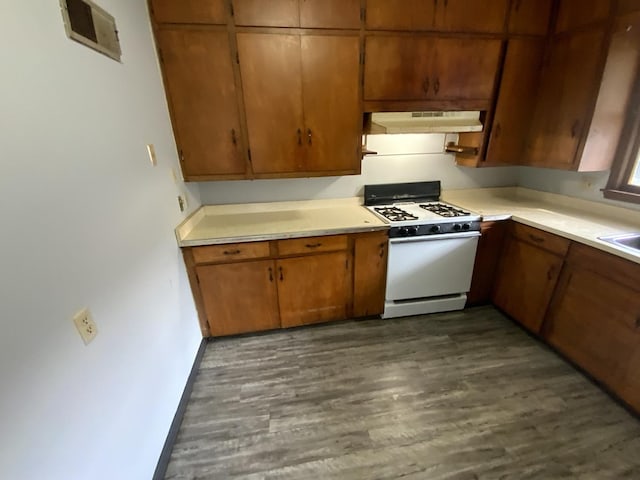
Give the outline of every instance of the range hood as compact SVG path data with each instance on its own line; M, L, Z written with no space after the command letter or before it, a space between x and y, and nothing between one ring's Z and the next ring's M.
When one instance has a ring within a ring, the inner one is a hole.
M424 112L395 112L371 113L370 134L428 133L445 133L478 132L483 130L480 111L428 111Z

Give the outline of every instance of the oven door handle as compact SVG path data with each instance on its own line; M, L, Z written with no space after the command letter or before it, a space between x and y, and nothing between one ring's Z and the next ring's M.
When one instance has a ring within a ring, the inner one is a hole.
M480 237L482 233L475 231L468 232L450 233L445 234L425 235L409 237L398 237L390 239L390 243L409 243L441 240L450 239L473 238Z

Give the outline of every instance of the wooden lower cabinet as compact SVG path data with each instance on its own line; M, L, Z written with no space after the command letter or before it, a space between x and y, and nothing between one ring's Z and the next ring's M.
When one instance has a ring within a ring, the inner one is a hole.
M538 334L558 279L569 242L565 239L533 228L515 224L511 224L499 268L498 275L492 297L494 304L533 333Z
M284 328L347 318L352 295L351 288L351 266L348 251L318 254L286 259L277 260L278 292L281 324Z
M471 306L485 304L490 302L498 264L501 256L509 222L507 221L489 221L481 223L481 236L478 243L470 290L467 295L467 306Z
M204 308L206 314L211 336L223 336L277 328L281 325L278 315L278 303L273 260L263 260L238 263L196 266L196 270Z
M573 243L543 330L543 336L549 343L604 384L636 410L640 411L640 322L640 265L583 245Z
M324 236L261 242L250 242L186 248L183 252L199 316L203 336L222 336L261 331L378 314L382 313L384 306L388 231L356 234Z

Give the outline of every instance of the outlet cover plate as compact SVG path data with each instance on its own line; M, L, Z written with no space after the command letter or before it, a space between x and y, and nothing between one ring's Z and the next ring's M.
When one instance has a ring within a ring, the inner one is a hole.
M83 308L74 315L73 320L76 327L83 341L87 345L96 337L97 333L97 327L94 321L91 313L88 308Z

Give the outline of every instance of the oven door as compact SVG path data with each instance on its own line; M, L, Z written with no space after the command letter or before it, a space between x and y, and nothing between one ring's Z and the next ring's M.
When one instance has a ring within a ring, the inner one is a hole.
M390 239L389 247L386 300L392 301L420 299L464 293L469 291L478 240L480 232L465 232L461 233Z

